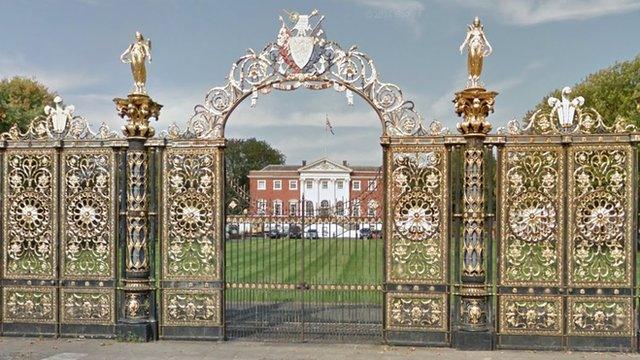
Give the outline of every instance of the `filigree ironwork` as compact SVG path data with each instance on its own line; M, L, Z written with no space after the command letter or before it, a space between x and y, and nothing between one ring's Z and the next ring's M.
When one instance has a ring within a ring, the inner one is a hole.
M98 278L110 279L113 275L113 263L115 226L114 203L115 193L114 189L115 183L112 174L114 167L114 153L109 149L69 149L64 152L62 164L63 182L63 232L62 251L64 255L62 259L62 274L67 277Z
M192 326L197 325L201 326L205 325L214 326L220 324L220 292L216 290L211 290L207 291L201 290L165 290L163 298L163 325L167 326L186 325Z
M568 334L583 336L630 336L634 334L633 327L633 323L632 298L615 299L600 297L576 297L569 299L568 309L569 313L568 318L569 323L568 330Z
M217 163L215 149L174 148L166 151L164 161L166 172L164 183L164 203L165 211L163 267L165 278L172 279L215 278L217 274L217 250L218 246L215 236L215 208L217 191L216 186L216 169Z
M92 131L87 120L80 116L74 115L75 107L71 105L65 107L61 98L57 95L54 99L54 106L44 106L44 116L39 116L32 120L27 127L26 131L22 132L15 123L7 132L0 134L0 140L10 140L14 141L25 140L104 140L117 138L117 134L109 129L106 123L102 123L97 132Z
M3 201L4 227L4 273L7 278L34 278L45 279L52 278L55 274L57 263L56 259L57 213L56 201L57 193L57 184L55 175L56 161L55 149L32 150L32 148L6 151L4 171L4 197Z
M4 308L3 315L3 321L8 323L12 322L33 323L55 323L57 317L56 316L57 303L55 293L55 288L36 288L14 287L5 287L3 290Z
M446 282L446 246L442 245L446 242L444 227L447 222L447 212L445 200L447 196L445 180L447 170L444 147L422 147L409 150L400 148L394 150L392 161L391 185L393 209L392 222L393 233L390 241L389 278L396 281L437 282Z
M561 202L563 198L564 168L564 157L561 147L550 145L530 147L519 146L506 148L502 165L502 211L501 225L503 236L500 266L501 283L507 285L560 285L562 270L562 228L564 212Z
M145 213L147 209L147 174L148 160L146 151L142 150L128 150L127 155L128 178L127 187L127 244L126 269L130 271L147 271L149 263L147 245L148 240L147 235L147 224Z
M465 178L463 198L463 242L462 246L463 274L466 276L480 276L484 274L483 255L484 257L484 243L483 238L484 228L484 205L483 182L484 153L482 149L476 148L471 148L464 151L464 167Z
M632 196L633 147L629 145L621 145L593 146L585 145L570 148L569 153L570 166L569 171L572 175L568 194L572 200L569 217L569 238L571 253L569 260L569 284L580 284L584 286L631 286L632 217Z
M505 295L500 298L500 326L499 333L504 334L555 335L561 335L563 331L562 297L558 296L554 297L532 296L515 296Z
M61 323L67 323L96 324L110 324L114 322L114 299L112 290L93 290L65 289L62 293L62 306L64 307L61 312Z
M588 107L584 107L586 100L580 96L569 100L569 95L572 91L570 87L564 87L561 92L561 99L550 97L547 103L548 106L535 111L528 120L525 126L520 126L519 122L515 119L510 121L507 126L509 133L514 135L525 134L550 135L555 134L582 134L615 133L633 132L637 131L637 127L626 119L618 116L611 125L607 125L601 115L596 109Z
M391 293L387 295L387 328L395 330L413 330L418 329L422 331L447 331L448 316L446 295L435 295L400 293Z
M476 328L480 328L485 326L487 321L486 309L487 303L485 298L477 297L462 297L460 303L460 315L461 323L466 327Z
M269 93L272 89L283 90L294 90L301 87L312 89L321 89L332 88L346 94L348 102L352 102L353 92L357 93L370 104L380 116L385 134L392 136L409 136L429 133L422 125L421 118L415 110L413 102L405 100L402 91L397 85L381 82L373 60L365 53L358 50L355 45L344 51L339 44L327 40L319 22L317 28L301 30L302 17L308 20L319 14L315 11L310 15L299 15L295 17L293 27L289 27L282 18L280 30L276 41L269 44L259 53L251 49L234 63L227 77L228 81L225 85L211 89L205 97L203 104L196 106L194 115L189 119L186 129L182 131L175 125L171 126L167 134L168 138L203 138L212 139L223 138L226 121L233 109L245 98L251 96L252 105L254 105L260 93Z

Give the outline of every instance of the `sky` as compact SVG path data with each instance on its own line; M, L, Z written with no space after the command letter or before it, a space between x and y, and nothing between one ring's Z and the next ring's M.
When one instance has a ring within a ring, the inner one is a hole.
M474 16L480 16L494 53L486 59L482 77L486 88L499 92L494 113L489 118L495 129L513 118L520 118L551 90L579 82L589 74L616 62L632 59L640 53L640 0L494 0L478 1L456 0L350 0L298 1L234 0L205 1L189 0L140 0L136 1L82 0L3 0L0 5L0 77L23 76L34 78L58 93L95 127L104 122L116 129L124 122L116 116L112 98L126 96L132 84L129 66L119 62L120 53L132 42L136 29L152 40L152 62L148 67L148 90L153 99L164 105L159 121L153 125L160 131L175 122L183 126L210 88L223 85L231 65L251 47L258 51L275 40L279 26L278 17L284 9L307 13L316 8L325 16L323 27L328 40L337 42L346 50L353 44L373 58L382 81L399 85L407 100L412 100L426 124L437 118L454 131L457 119L451 101L455 92L466 86L466 55L461 55L458 49ZM346 160L353 164L378 164L382 161L379 140L381 125L373 110L359 98L349 107L343 94L330 90L318 91L298 90L294 92L273 92L261 96L253 109L246 100L231 114L226 131L227 137L254 137L268 141L286 155L288 164L326 156L337 161ZM326 135L324 128L325 114L333 124L335 135Z

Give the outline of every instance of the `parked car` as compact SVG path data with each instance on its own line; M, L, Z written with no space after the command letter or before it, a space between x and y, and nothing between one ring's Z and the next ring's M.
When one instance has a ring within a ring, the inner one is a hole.
M373 236L370 228L363 228L359 230L359 239L372 239Z
M239 239L241 238L239 230L239 226L234 224L230 224L232 225L227 225L227 239Z
M293 226L289 226L288 235L288 237L294 239L298 239L302 238L302 230L299 226L295 225L291 225Z
M309 239L319 239L319 237L317 229L309 229L308 231L307 229L306 238Z
M371 233L372 238L375 239L381 239L382 237L382 231L380 230L372 230Z
M274 228L274 229L269 230L266 235L267 235L268 238L273 239L279 239L285 236L284 235L280 230Z

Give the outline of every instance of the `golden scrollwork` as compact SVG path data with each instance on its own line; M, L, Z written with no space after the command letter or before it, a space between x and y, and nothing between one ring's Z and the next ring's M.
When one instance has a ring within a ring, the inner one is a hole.
M502 295L500 298L499 310L500 314L499 323L499 334L555 335L562 335L563 329L562 302L562 297L558 296L524 296Z
M505 149L502 165L502 173L501 230L504 238L501 243L500 282L504 285L560 285L563 265L562 256L563 243L562 230L564 211L562 204L564 190L564 152L560 146L549 145L547 146L523 146L509 147Z
M569 221L569 243L570 255L568 264L569 272L569 284L575 286L600 286L604 287L631 286L632 270L631 251L632 247L633 205L631 200L633 195L632 181L634 148L630 145L582 145L569 148L569 173L573 175L569 183L569 197L574 200L570 204Z
M427 294L397 293L389 293L387 296L387 328L391 330L410 330L431 331L446 331L448 327L448 314L446 294L437 294L433 295Z
M213 326L220 325L220 290L190 290L166 289L163 294L163 309L162 314L164 326L177 326L181 325L202 326Z
M52 287L5 287L3 290L3 321L7 323L19 322L22 323L55 323L57 319L57 304L56 289Z
M62 246L62 273L67 278L79 278L112 279L114 274L115 213L115 181L112 175L115 165L115 159L112 149L65 149L62 162L62 170L63 176L62 191L64 202L62 209L62 231L63 235Z
M148 161L146 151L142 150L128 150L127 155L128 180L127 183L127 244L126 269L132 271L147 271L149 262L147 251L148 234L147 223L145 213L147 210L147 171Z
M388 278L393 281L405 281L439 283L446 283L446 251L447 247L443 245L446 241L445 227L447 222L447 196L446 179L447 167L444 147L432 147L394 148L392 160L391 184L392 210L392 236L389 245L390 256L387 261L389 267Z
M92 290L80 289L63 289L61 293L61 322L71 324L75 323L82 324L99 324L104 325L109 324L113 324L115 321L114 302L115 303L113 290L91 289Z
M484 166L484 151L480 148L471 148L464 151L464 166L465 172L463 202L463 241L462 246L463 270L463 274L467 276L480 276L484 274L484 242L483 237L484 229L484 196L483 192Z
M487 321L486 307L487 303L485 297L462 297L460 300L460 317L461 323L464 326L476 328L481 328L485 326Z
M633 326L634 318L632 308L632 298L629 297L613 299L609 297L570 297L568 305L568 332L570 335L585 336L630 336L634 335Z
M4 166L4 189L3 210L4 224L3 228L4 240L4 274L6 278L50 279L56 275L57 261L56 239L57 235L57 183L55 173L57 163L55 149L16 149L6 151Z
M216 213L215 208L217 191L216 184L217 171L216 148L171 148L166 151L164 157L164 164L166 171L166 175L164 179L164 205L165 221L163 230L164 234L163 269L165 279L217 279L218 242L215 236L216 222Z

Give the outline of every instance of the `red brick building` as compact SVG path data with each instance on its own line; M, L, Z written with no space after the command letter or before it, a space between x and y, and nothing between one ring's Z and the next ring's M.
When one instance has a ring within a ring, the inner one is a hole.
M251 208L247 211L253 215L270 215L281 216L302 214L304 201L304 211L307 216L320 215L381 216L382 206L382 178L381 167L375 166L350 166L345 160L342 164L323 158L308 164L304 162L300 165L269 165L260 170L251 171L249 175L251 203Z

